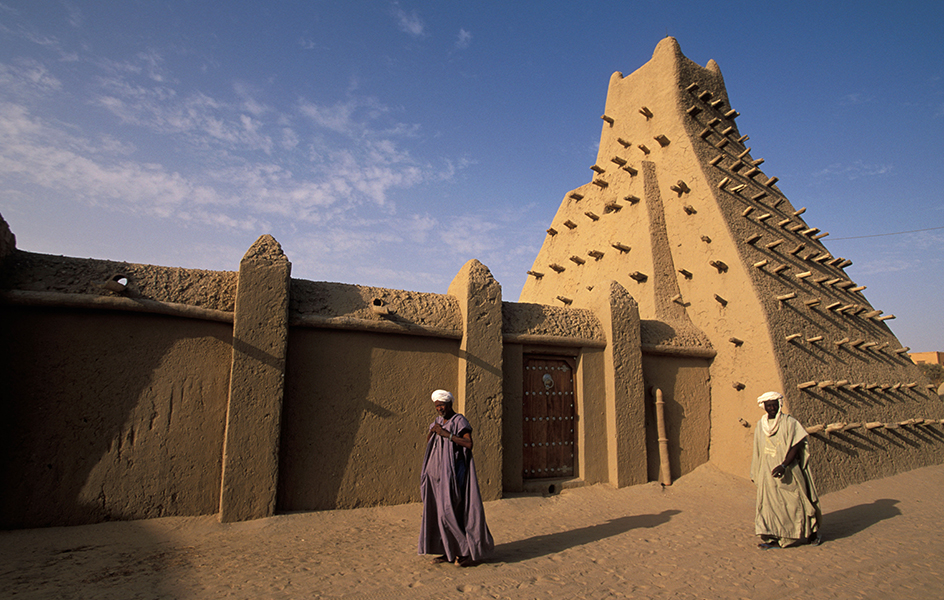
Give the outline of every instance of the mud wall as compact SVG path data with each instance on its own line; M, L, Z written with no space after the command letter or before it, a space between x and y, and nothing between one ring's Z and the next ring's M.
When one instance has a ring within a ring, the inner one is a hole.
M655 403L655 389L662 389L669 451L670 472L673 480L686 474L708 461L711 424L711 416L709 364L708 359L648 354L643 354L642 364L646 385L646 423L647 471L649 480L659 480L660 464Z
M290 332L279 468L278 511L319 510L418 501L420 475L428 425L437 417L430 399L431 390L456 388L459 340L375 333L294 327Z
M0 311L0 365L4 387L2 407L2 469L0 473L0 527L11 528L77 524L109 520L212 514L218 511L222 445L231 352L231 330L227 324L155 315L93 310L7 307Z

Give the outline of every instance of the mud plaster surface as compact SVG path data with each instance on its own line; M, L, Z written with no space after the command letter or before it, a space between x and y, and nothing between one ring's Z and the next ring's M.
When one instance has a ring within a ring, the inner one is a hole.
M401 321L426 326L433 326L460 331L462 322L458 302L452 296L392 289L336 283L316 282L296 279L292 281L290 312L301 316L312 315L327 317L344 317L361 319ZM375 302L388 312L382 316L374 311Z
M532 303L510 303L505 302L502 307L503 321L503 333L560 336L574 336L579 338L605 340L605 336L599 321L591 311L579 309L567 309Z
M944 466L929 467L849 487L821 498L826 524L822 546L761 551L753 534L754 488L752 483L706 465L664 489L655 483L616 490L602 485L565 491L559 495L515 498L486 503L487 518L497 544L493 559L471 568L429 564L429 558L414 554L421 506L415 505L283 515L251 522L222 525L213 517L172 518L56 529L0 532L0 596L22 598L301 598L433 598L454 597L526 599L561 598L800 599L922 599L939 597L944 586L944 542L935 525L941 518L939 498L944 486Z
M0 289L81 294L162 301L224 311L233 311L239 272L176 268L112 261L87 259L14 251L0 269ZM103 284L116 275L128 277L127 290L120 294L103 289Z

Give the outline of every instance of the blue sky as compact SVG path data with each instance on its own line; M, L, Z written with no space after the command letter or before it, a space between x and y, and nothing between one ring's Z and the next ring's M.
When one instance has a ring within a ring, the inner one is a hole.
M692 61L720 63L739 127L794 205L807 207L806 221L832 234L823 240L832 253L855 261L847 270L874 306L898 317L888 324L912 350L944 350L944 4L848 3L540 2L403 1L281 2L0 0L0 209L24 251L232 271L257 236L270 232L293 262L293 277L442 293L465 261L476 257L493 271L507 300L515 300L564 193L589 181L600 135L607 83L612 72L630 73L649 59L659 39L672 34Z

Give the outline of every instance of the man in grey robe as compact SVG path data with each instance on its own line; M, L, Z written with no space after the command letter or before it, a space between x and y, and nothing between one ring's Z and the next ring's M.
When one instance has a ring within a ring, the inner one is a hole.
M791 546L803 541L818 545L821 520L817 491L809 469L808 434L798 421L781 411L783 396L776 392L767 392L757 399L766 412L755 428L751 478L757 486L755 532L763 540L758 546L765 549Z
M453 562L460 566L468 566L487 556L493 549L494 543L487 526L472 456L472 428L464 416L453 411L453 397L448 391L436 390L432 396L438 416L429 428L421 478L421 495L423 510L418 549L418 554L441 554L433 563Z

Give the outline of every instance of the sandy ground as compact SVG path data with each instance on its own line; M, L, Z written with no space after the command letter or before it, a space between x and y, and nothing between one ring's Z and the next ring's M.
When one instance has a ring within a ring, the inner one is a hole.
M77 527L0 532L0 598L446 598L693 598L697 599L944 598L944 537L941 533L944 466L930 467L851 487L822 497L826 524L822 546L760 551L753 533L753 484L705 466L664 489L656 483L616 490L603 485L565 491L559 495L510 498L486 504L487 518L497 544L491 560L470 568L429 564L429 557L415 555L420 505L283 515L247 523L219 524L214 517L172 518Z

